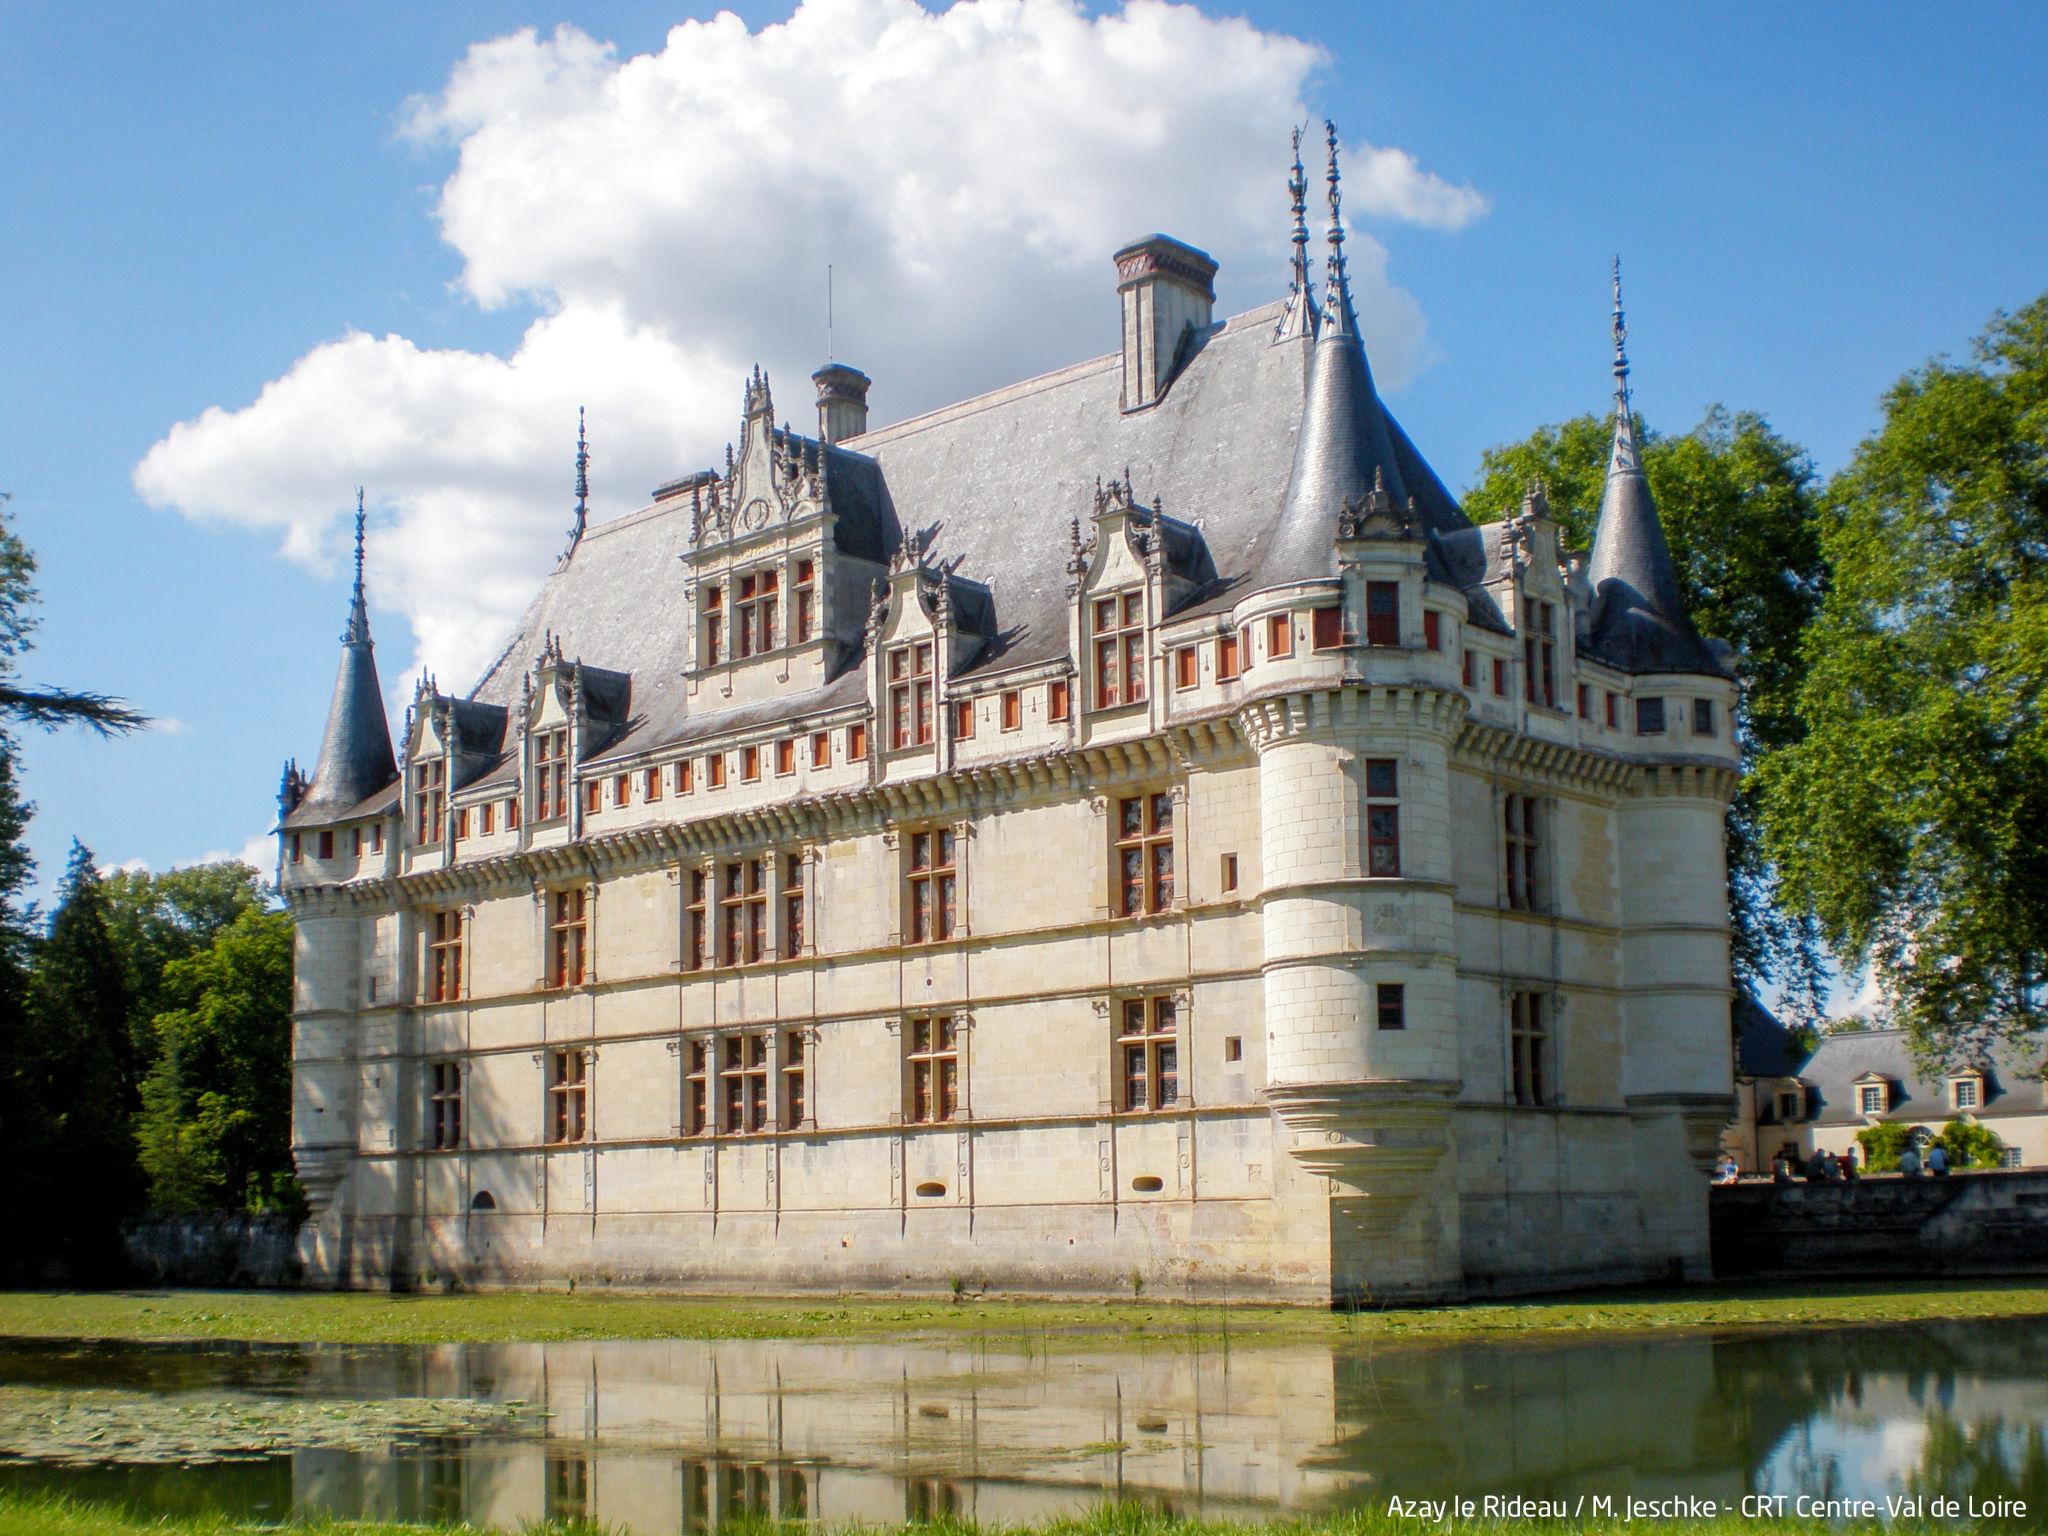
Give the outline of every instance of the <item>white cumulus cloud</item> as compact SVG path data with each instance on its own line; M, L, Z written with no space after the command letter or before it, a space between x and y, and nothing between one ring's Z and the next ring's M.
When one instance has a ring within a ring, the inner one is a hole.
M537 315L510 356L423 347L401 336L353 331L315 346L241 408L215 407L172 428L135 470L142 495L191 516L276 531L288 557L327 567L345 541L350 487L366 483L378 511L370 551L379 602L407 615L422 662L459 687L489 658L561 543L568 523L575 407L590 407L594 516L626 511L671 474L713 463L737 426L741 373L757 359L770 369L785 418L810 417L808 371L825 359L824 269L835 270L838 355L871 373L879 422L1113 348L1112 251L1130 236L1161 228L1217 255L1225 310L1278 298L1286 282L1285 148L1325 56L1311 43L1153 0L1089 16L1074 0L966 0L938 13L913 0L803 0L787 22L752 31L730 13L673 28L658 51L629 58L569 25L475 44L436 94L407 104L404 134L456 157L435 209L443 236L461 257L460 290L479 306L531 305ZM1401 148L1350 144L1349 213L1454 230L1486 210L1482 194L1431 175ZM1356 229L1348 245L1361 320L1383 385L1398 387L1425 359L1420 307L1388 279L1385 247Z

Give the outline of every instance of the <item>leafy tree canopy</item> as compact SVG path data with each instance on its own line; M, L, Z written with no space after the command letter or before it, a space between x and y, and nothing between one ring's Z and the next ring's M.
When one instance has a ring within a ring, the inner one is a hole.
M1834 579L1802 648L1807 671L1798 696L1807 734L1762 767L1767 852L1793 899L1812 906L1830 945L1850 963L1874 965L1918 1051L1932 1057L1975 1056L1997 1036L2016 1037L2041 1025L2048 942L2048 538L2048 294L2013 315L1997 315L1964 363L1940 359L1903 378L1884 399L1884 422L1827 490L1821 537Z
M1735 978L1754 991L1773 979L1787 988L1792 1015L1816 1019L1824 986L1821 957L1812 930L1782 904L1761 845L1756 798L1749 771L1763 755L1801 739L1797 692L1807 666L1799 639L1826 586L1814 470L1804 451L1776 433L1762 415L1714 408L1687 434L1666 437L1636 422L1640 453L1690 613L1701 633L1728 639L1740 648L1744 696L1739 723L1746 775L1727 823ZM1518 512L1531 481L1542 481L1567 544L1591 549L1611 444L1612 420L1589 415L1539 429L1520 442L1494 447L1483 456L1479 481L1464 497L1468 514L1485 523Z
M131 1031L145 1067L155 1059L156 1037L153 1020L162 1006L166 967L210 946L216 937L245 913L266 909L269 889L252 869L237 861L222 861L161 872L112 871L102 878L108 928L124 962L131 998Z

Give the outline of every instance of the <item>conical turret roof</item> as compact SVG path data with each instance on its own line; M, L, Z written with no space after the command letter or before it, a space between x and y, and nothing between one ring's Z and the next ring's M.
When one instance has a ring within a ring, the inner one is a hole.
M1359 505L1378 484L1402 507L1409 496L1385 410L1379 400L1359 333L1345 265L1335 129L1326 123L1329 147L1327 179L1330 213L1324 294L1311 356L1300 424L1285 502L1259 567L1262 586L1334 576L1336 516L1343 507Z
M342 636L342 655L316 769L302 799L287 820L291 825L335 819L392 783L398 776L371 640L363 574L364 544L364 514L359 491L355 555L355 580L347 625Z
M1688 672L1719 675L1725 670L1692 624L1682 597L1677 574L1638 452L1630 405L1618 258L1614 269L1615 415L1611 453L1588 572L1595 595L1589 652L1598 658L1631 672Z

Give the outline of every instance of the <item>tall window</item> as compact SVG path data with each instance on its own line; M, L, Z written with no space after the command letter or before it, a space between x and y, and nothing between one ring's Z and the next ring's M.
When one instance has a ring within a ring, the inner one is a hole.
M1507 662L1505 658L1495 657L1491 661L1492 691L1496 696L1505 697L1507 693Z
M1535 911L1540 905L1539 849L1539 805L1535 796L1510 792L1505 798L1504 835L1507 904L1512 910Z
M1178 1100L1178 1047L1176 1002L1170 995L1123 999L1120 1010L1120 1030L1117 1043L1122 1091L1121 1108L1127 1111L1157 1110L1173 1106Z
M795 958L802 954L806 940L805 909L807 861L802 853L784 856L782 892L783 910L782 940L783 953L786 958Z
M705 1134L711 1127L709 1111L710 1079L709 1063L715 1042L709 1038L697 1037L687 1041L684 1098L684 1133L692 1136Z
M1065 722L1070 716L1070 686L1065 678L1050 681L1047 686L1047 717L1050 722Z
M1697 698L1692 703L1692 729L1694 735L1711 737L1715 734L1714 703L1711 699Z
M975 705L972 699L957 701L953 707L954 728L953 733L956 739L961 740L971 739L974 734L975 720Z
M445 759L436 759L418 764L414 767L416 820L415 842L421 845L437 843L441 840L445 805Z
M892 750L931 743L932 738L932 708L933 698L932 667L933 647L929 641L892 648L888 658L890 741Z
M335 855L335 840L333 831L329 829L322 831L319 835L319 847L318 858L325 860L332 860ZM461 835L460 830L461 824L458 812L458 836Z
M764 858L759 856L724 865L721 895L722 963L728 966L757 963L766 956L767 902Z
M450 1060L434 1062L430 1070L429 1110L433 1148L437 1150L455 1149L462 1145L463 1096L460 1063Z
M1376 647L1394 647L1400 645L1400 587L1398 582L1373 581L1366 584L1367 644Z
M760 763L760 749L758 745L748 745L741 748L741 777L743 782L751 782L759 779L761 770Z
M1199 678L1198 650L1194 645L1185 645L1177 648L1174 653L1174 670L1175 686L1178 691L1196 688Z
M710 909L708 900L709 878L704 869L692 869L688 877L688 899L686 905L685 968L694 971L704 968L710 953Z
M949 1121L955 1118L958 1102L958 1056L956 1022L951 1015L910 1019L908 1032L909 1102L906 1118L915 1123L935 1123Z
M709 668L720 664L723 654L724 629L723 590L718 584L704 588L704 631L703 664Z
M1435 610L1425 610L1423 617L1424 625L1424 642L1426 647L1434 652L1442 649L1441 632L1441 615Z
M793 625L793 640L800 644L811 639L816 627L815 562L809 559L798 561L794 594Z
M549 1142L554 1143L571 1143L584 1141L588 1135L587 1104L588 1055L584 1049L560 1049L552 1052L549 1088Z
M847 726L847 756L849 761L857 762L865 760L867 753L867 728L865 724L856 722Z
M1392 759L1368 759L1366 765L1366 873L1373 877L1395 877L1400 875L1399 781L1397 761Z
M480 836L491 836L495 830L496 802L487 800L478 808ZM358 844L362 835L358 831Z
M910 909L910 942L925 943L952 938L956 925L956 901L955 832L947 827L910 833L909 842L908 894Z
M1951 1080L1952 1103L1955 1110L1973 1110L1980 1106L1980 1081L1973 1077L1963 1077Z
M1342 612L1340 606L1320 606L1311 611L1311 633L1312 649L1316 651L1327 651L1341 648L1343 644Z
M720 1129L727 1134L744 1134L768 1129L768 1035L757 1032L723 1037L719 1073Z
M829 732L821 731L812 734L810 740L810 765L814 768L829 767L831 760L831 740Z
M1241 673L1242 669L1240 640L1235 632L1218 637L1217 643L1216 675L1219 681L1235 680Z
M1889 1089L1887 1085L1878 1083L1860 1085L1859 1091L1859 1112L1867 1116L1883 1114L1888 1107Z
M1512 1095L1514 1103L1521 1106L1536 1106L1550 1102L1549 1038L1546 1026L1545 999L1541 993L1517 991L1510 999L1510 1046Z
M428 1001L443 1002L457 1000L462 996L463 972L463 941L462 912L458 909L435 911L430 920L428 943Z
M1118 800L1115 851L1117 870L1117 911L1122 917L1164 912L1171 907L1175 893L1173 839L1173 800L1171 792L1162 791Z
M792 1130L801 1128L807 1115L805 1036L802 1031L785 1031L782 1042L781 1077L782 1088L780 1122L783 1129Z
M581 985L586 977L588 948L588 889L582 885L551 893L551 921L550 984L557 987Z
M724 753L720 752L707 756L704 761L706 787L713 790L722 788L726 781L726 759Z
M1555 607L1547 601L1534 604L1533 631L1524 637L1525 695L1527 701L1554 708L1556 704L1555 667Z
M796 761L796 747L795 738L789 737L777 740L774 746L775 773L779 776L789 775L795 771Z
M1604 717L1606 728L1613 729L1618 727L1618 696L1609 690L1605 695Z
M1095 707L1103 710L1145 699L1143 592L1135 590L1094 600L1092 607Z
M999 707L1000 729L1006 732L1021 729L1021 690L1005 690L1000 696Z
M648 767L643 774L643 799L648 803L659 802L663 795L663 773L659 767Z
M1577 683L1576 688L1576 711L1578 718L1589 721L1591 717L1590 698L1590 687L1584 683Z
M561 818L567 815L569 790L568 732L565 728L539 733L534 740L534 796L532 819L537 822Z
M772 569L739 577L734 610L734 649L737 659L772 650L776 647L779 575Z

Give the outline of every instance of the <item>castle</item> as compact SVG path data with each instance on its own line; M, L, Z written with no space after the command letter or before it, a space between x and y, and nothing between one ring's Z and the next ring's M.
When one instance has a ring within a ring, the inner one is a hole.
M869 425L866 376L835 362L817 371L817 435L777 427L768 378L747 380L738 449L657 489L644 510L588 527L582 447L572 540L500 656L464 696L421 681L394 756L369 637L361 554L326 735L310 780L288 765L281 796L280 885L297 922L294 1147L312 1213L299 1241L312 1283L1147 1293L1315 1301L1423 1299L1706 1273L1707 1173L1732 1106L1723 817L1738 771L1731 653L1690 624L1633 439L1617 278L1613 450L1591 555L1564 550L1540 489L1505 523L1472 525L1377 396L1348 288L1333 134L1325 274L1312 285L1303 169L1295 156L1292 290L1283 303L1216 321L1211 259L1159 234L1115 253L1119 351L888 427Z

